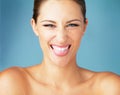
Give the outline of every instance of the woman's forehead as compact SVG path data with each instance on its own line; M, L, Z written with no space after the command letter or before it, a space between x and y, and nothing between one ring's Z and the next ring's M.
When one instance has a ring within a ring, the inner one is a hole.
M82 13L80 7L77 3L72 0L51 0L49 1L45 2L47 3L42 4L39 11L40 15L42 15L47 16L47 15L51 17L52 16L57 16L61 17L67 15L68 17L71 16L82 16Z

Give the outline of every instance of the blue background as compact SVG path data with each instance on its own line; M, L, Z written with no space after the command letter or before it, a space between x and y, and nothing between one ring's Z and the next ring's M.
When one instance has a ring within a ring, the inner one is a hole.
M120 75L120 9L120 0L86 0L87 10L87 17L89 21L88 27L82 41L81 46L78 52L77 60L79 66L95 71L110 71L116 73ZM34 65L40 63L42 59L42 54L41 50L39 46L38 38L35 36L33 32L30 24L30 20L32 16L33 0L3 0L1 1L0 2L0 32L0 71L1 71L12 66L19 66L24 67Z
M0 1L0 64L1 62L1 55L2 57L1 52L1 44L2 46L1 41L1 25L2 27L1 22L1 0Z

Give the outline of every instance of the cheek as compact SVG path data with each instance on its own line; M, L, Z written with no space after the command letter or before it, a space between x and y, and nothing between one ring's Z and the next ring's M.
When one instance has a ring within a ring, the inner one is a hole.
M44 34L46 33L40 33L39 36L39 43L41 48L43 52L46 52L48 47L49 40L49 36L47 35Z
M83 35L83 32L78 30L74 31L71 33L71 35L72 39L76 42L80 42Z
M77 53L78 48L79 49L81 41L83 34L83 32L81 31L74 31L75 33L71 34L75 36L71 36L73 41L73 47Z
M75 36L74 36L73 40L74 38L74 44L76 48L79 48L82 37L83 36L77 35Z
M51 32L42 30L40 31L39 32L39 40L41 45L45 45L47 43L48 44L51 40L53 36L53 34Z

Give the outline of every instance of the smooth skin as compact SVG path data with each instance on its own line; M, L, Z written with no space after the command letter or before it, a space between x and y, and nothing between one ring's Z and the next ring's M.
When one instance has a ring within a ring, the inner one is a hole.
M0 73L0 95L120 95L120 78L118 75L108 72L100 72L102 73L95 72L78 67L76 61L76 54L78 50L80 43L86 29L88 22L88 20L84 21L82 13L78 4L71 0L49 0L45 2L44 2L40 8L40 16L39 14L36 24L33 18L31 21L31 24L34 32L38 36L43 53L43 59L42 63L35 66L27 67L28 68L13 67L6 70ZM71 48L65 49L65 53L61 54L60 53L62 52L58 52L59 54L54 53L57 51L56 47L59 48L64 48L68 46Z

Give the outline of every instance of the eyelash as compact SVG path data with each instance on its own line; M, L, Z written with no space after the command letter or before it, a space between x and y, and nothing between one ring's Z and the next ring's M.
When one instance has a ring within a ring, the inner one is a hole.
M56 26L52 24L45 24L42 26L46 27L55 28ZM70 24L66 25L66 27L77 27L81 25L78 24Z
M55 25L51 24L46 24L42 26L46 27L50 27L52 28L57 27Z
M68 24L67 27L78 27L80 25L78 24Z

